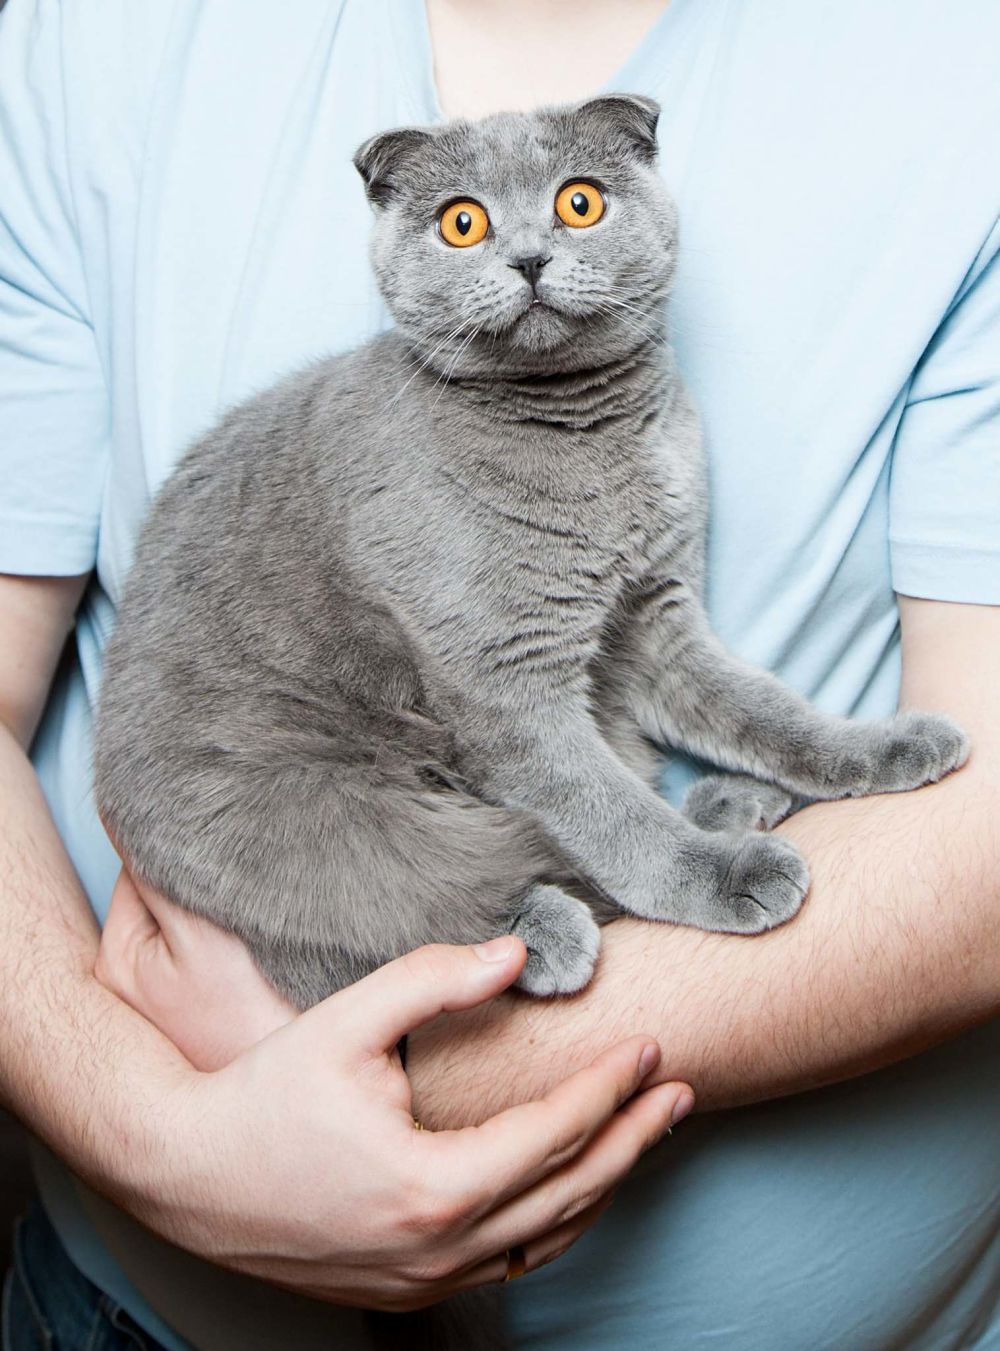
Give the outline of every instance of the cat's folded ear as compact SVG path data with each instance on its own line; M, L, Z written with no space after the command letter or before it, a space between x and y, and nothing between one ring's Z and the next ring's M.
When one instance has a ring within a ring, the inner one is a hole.
M643 162L652 163L657 155L656 131L660 113L660 105L653 99L643 95L613 93L588 100L577 107L576 117L585 121L593 120L604 134L617 134Z
M363 178L368 199L377 206L385 206L399 190L401 175L410 156L433 138L433 132L419 128L400 128L377 134L362 144L353 157L353 163Z

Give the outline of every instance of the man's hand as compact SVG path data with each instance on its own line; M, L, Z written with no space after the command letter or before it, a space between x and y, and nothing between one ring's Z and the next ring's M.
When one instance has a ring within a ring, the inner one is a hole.
M179 1048L191 1064L202 1070L217 1070L296 1015L297 1010L282 998L258 971L243 943L211 922L183 910L156 891L135 881L124 868L116 885L102 935L94 974L105 986L151 1022Z
M393 1310L418 1308L506 1274L505 1250L521 1244L530 1270L559 1256L593 1223L637 1158L689 1109L693 1098L685 1085L671 1084L637 1093L640 1083L659 1063L659 1048L646 1037L634 1037L610 1049L539 1101L509 1110L476 1128L434 1134L413 1128L410 1086L394 1049L400 1036L442 1011L468 1008L511 984L527 956L519 939L507 936L476 948L426 947L399 959L285 1024L216 1073L192 1077L169 1099L171 1152L187 1159L180 1194L174 1178L138 1216L159 1232L215 1262L330 1302Z
M153 1205L139 1216L179 1243L222 1264L333 1302L395 1309L414 1308L505 1274L505 1249L521 1244L530 1270L558 1256L588 1228L611 1200L611 1191L646 1148L691 1107L692 1094L676 1083L631 1097L660 1060L657 1046L641 1036L618 1045L539 1102L507 1111L478 1128L435 1135L414 1130L410 1086L393 1048L402 1034L443 1009L463 1009L502 990L518 975L527 954L519 939L505 936L476 950L430 946L389 965L301 1016L259 974L239 940L136 883L124 869L116 885L96 967L100 981L170 1037L194 1065L220 1071L189 1084L171 1134L189 1133L184 1153L197 1162L195 1215ZM302 1161L335 1160L328 1173L335 1187L318 1188L315 1169ZM314 1241L303 1246L302 1216ZM246 1177L258 1182L250 1198Z

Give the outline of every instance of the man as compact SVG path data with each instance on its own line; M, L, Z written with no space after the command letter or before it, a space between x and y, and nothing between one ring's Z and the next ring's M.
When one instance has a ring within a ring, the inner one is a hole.
M363 259L367 212L348 155L370 131L450 115L587 95L603 84L660 98L662 167L680 203L683 248L672 322L681 365L705 420L713 476L710 611L724 639L832 710L876 717L902 701L952 713L973 739L970 765L941 786L898 798L812 807L784 827L810 860L813 895L793 925L752 942L625 922L608 929L599 979L581 1000L542 1008L502 1002L413 1040L416 1109L432 1125L459 1123L537 1090L621 1030L651 1030L664 1047L664 1072L689 1078L703 1106L730 1107L861 1074L964 1031L949 1047L841 1088L695 1123L670 1169L650 1170L626 1188L587 1246L512 1292L519 1346L940 1347L998 1345L995 1030L970 1031L996 1011L998 987L998 611L997 184L988 169L999 110L992 60L999 19L987 4L893 6L698 3L558 6L430 3L428 28L419 5L302 3L287 9L178 2L172 7L110 7L20 22L0 82L13 81L10 176L22 208L13 224L17 327L6 384L27 390L45 362L45 397L14 404L13 481L25 500L8 518L22 542L0 566L30 573L31 545L45 537L40 571L96 574L77 640L85 670L59 683L34 753L58 827L95 906L103 912L118 868L86 802L89 701L135 530L151 495L186 442L225 405L311 354L360 340L386 322ZM136 1063L151 1034L109 996L97 1032L74 1012L95 1007L80 948L67 955L71 888L57 841L36 822L14 846L16 895L30 916L4 948L10 1078L27 1117L122 1205L205 1253L194 1190L158 1168L145 1180L135 1156L170 1148L171 1128L141 1106L176 1101ZM45 1165L45 1202L76 1262L167 1345L196 1314L163 1277L167 1252L136 1268L118 1221ZM104 979L185 1045L202 988L198 967L213 940L165 913L175 985L163 996L162 942L118 942ZM246 1010L231 1051L281 1017L250 974L236 972L229 1006ZM86 1112L57 1086L95 1036ZM49 647L70 609L64 591L44 625ZM293 1151L300 1121L289 1099L281 1125ZM236 1246L222 1213L214 1228L227 1261ZM58 459L63 470L53 514L53 481L38 472ZM296 1154L298 1186L316 1161ZM232 1072L253 1113L246 1071ZM24 212L33 224L25 276ZM39 991L33 953L51 974Z

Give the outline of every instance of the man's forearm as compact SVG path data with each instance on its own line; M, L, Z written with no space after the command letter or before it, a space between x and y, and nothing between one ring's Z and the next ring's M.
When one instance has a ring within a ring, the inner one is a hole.
M541 1002L510 995L482 1010L444 1021L411 1039L410 1065L421 1119L438 1126L467 1123L536 1093L609 1042L630 1031L657 1037L663 1050L662 1073L693 1083L701 1110L790 1093L864 1072L911 1054L991 1016L1000 1004L1000 830L998 820L1000 744L990 672L979 665L978 680L944 703L934 689L910 679L908 702L947 710L966 725L975 748L968 767L939 785L916 793L814 806L787 822L781 831L799 844L810 864L813 881L807 905L793 923L758 938L733 937L625 920L606 928L596 981L574 1000ZM941 672L944 684L959 691L963 671Z
M156 1146L142 1123L154 1121L157 1103L140 1099L155 1092L160 1073L165 1086L185 1063L170 1043L147 1022L97 983L92 974L99 934L73 868L53 824L33 770L14 737L0 725L0 1099L92 1183L106 1191L136 1193L153 1180Z

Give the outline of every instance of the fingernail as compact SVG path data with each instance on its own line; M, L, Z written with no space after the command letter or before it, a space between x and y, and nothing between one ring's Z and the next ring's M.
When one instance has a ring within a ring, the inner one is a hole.
M685 1090L678 1099L674 1106L671 1116L671 1126L675 1125L690 1113L694 1107L695 1101L694 1095L689 1090Z
M660 1054L659 1047L655 1044L649 1044L643 1050L640 1057L638 1067L640 1077L643 1078L655 1067L659 1060Z
M510 936L500 936L482 944L476 945L473 950L480 959L485 962L500 962L509 958L514 952L516 941Z

